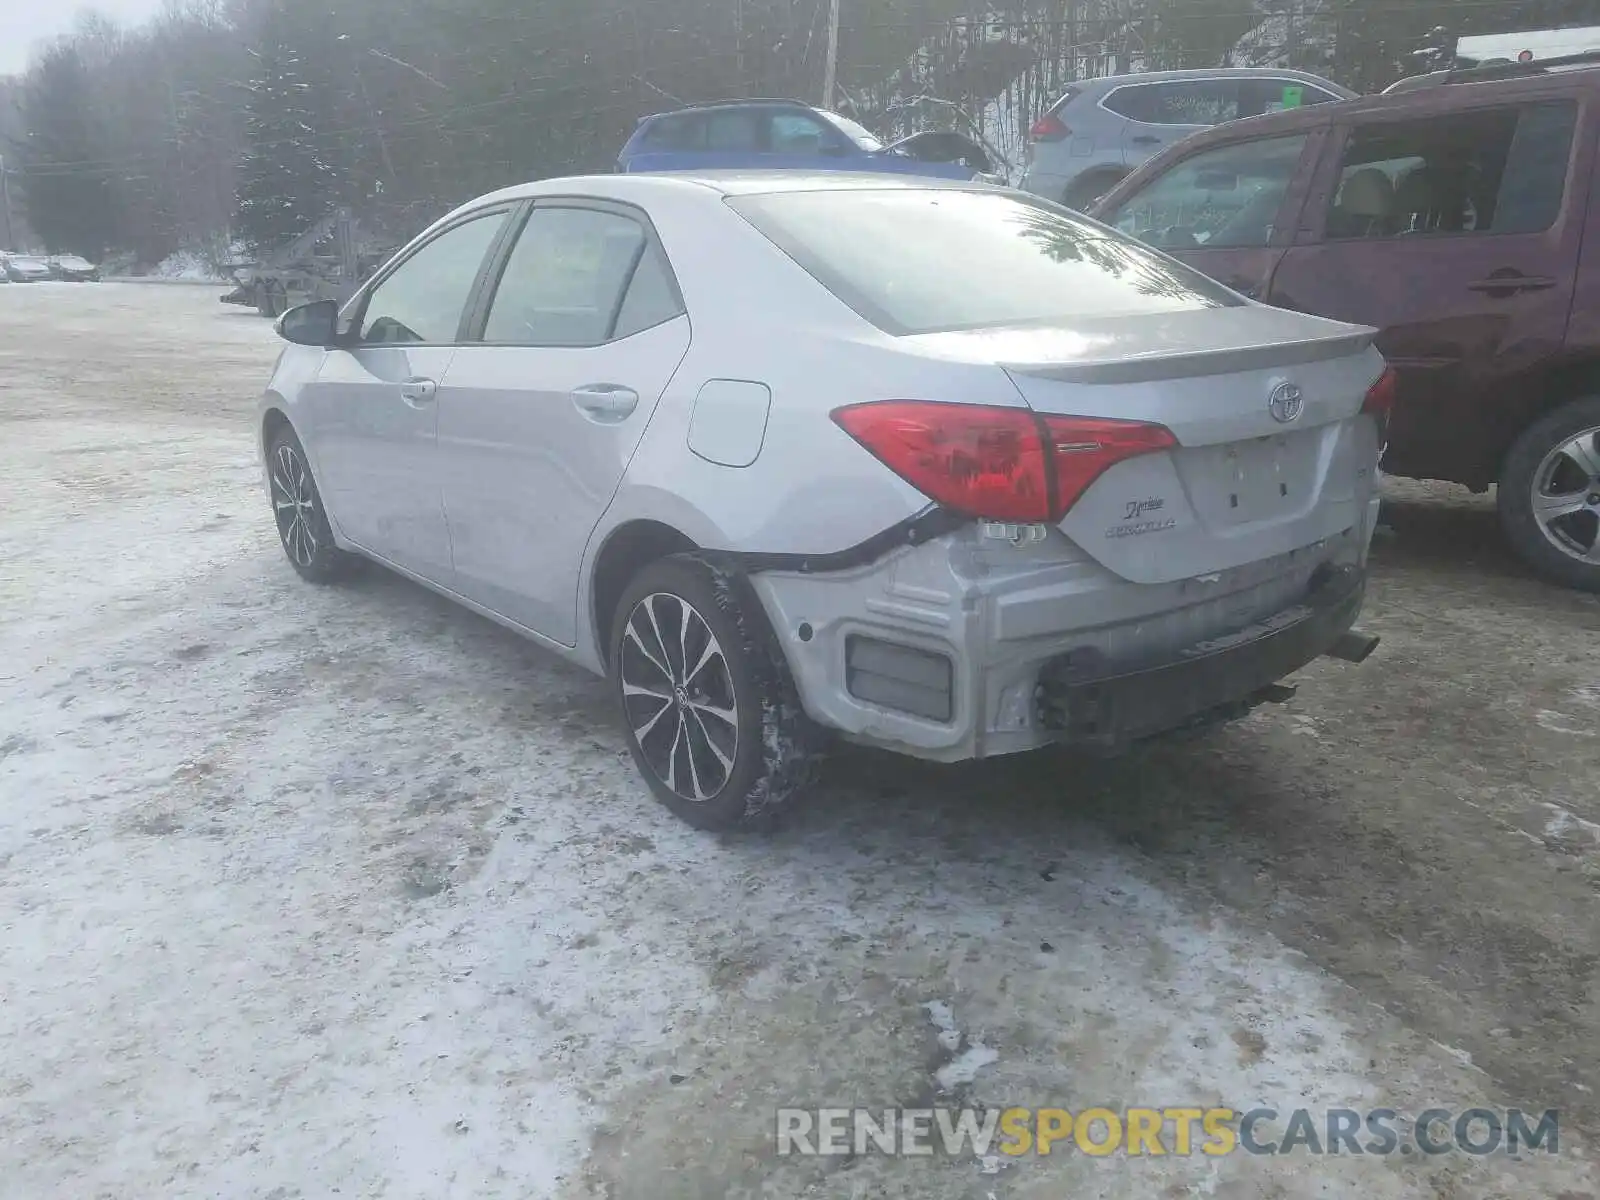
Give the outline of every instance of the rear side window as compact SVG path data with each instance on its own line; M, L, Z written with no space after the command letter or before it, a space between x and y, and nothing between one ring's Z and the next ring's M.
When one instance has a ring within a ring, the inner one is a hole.
M648 126L642 140L643 147L657 151L689 151L705 149L706 133L704 121L694 114L677 114L655 118Z
M751 153L761 150L761 138L757 115L746 111L728 111L707 114L705 118L706 136L706 149L714 153Z
M1327 218L1327 236L1334 240L1364 240L1441 235L1539 233L1555 224L1564 196L1578 113L1576 102L1564 100L1513 107L1478 110L1419 121L1384 123L1355 128L1350 134L1341 165L1341 177Z
M1236 79L1179 81L1126 87L1115 90L1103 101L1106 107L1130 119L1149 124L1209 126L1233 120L1240 116L1241 85Z
M1238 117L1246 117L1333 102L1341 99L1337 95L1311 84L1291 79L1253 78L1242 83Z
M727 203L861 317L894 336L1233 306L1242 302L1198 273L1094 224L1031 198L999 192L918 188L794 192L732 197Z
M507 261L484 325L483 341L498 344L552 347L597 346L660 322L662 302L651 297L648 282L630 318L635 326L623 333L620 318L632 293L637 270L652 250L645 229L631 217L595 209L551 206L534 209Z

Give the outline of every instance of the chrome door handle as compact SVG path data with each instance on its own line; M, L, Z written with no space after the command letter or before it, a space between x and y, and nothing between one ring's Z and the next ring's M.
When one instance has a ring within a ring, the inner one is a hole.
M413 407L418 407L432 402L437 394L437 383L431 379L421 378L413 378L400 384L400 395L403 401Z
M585 415L594 420L605 423L621 422L635 411L639 401L638 393L621 385L593 384L572 390L571 397L573 402Z

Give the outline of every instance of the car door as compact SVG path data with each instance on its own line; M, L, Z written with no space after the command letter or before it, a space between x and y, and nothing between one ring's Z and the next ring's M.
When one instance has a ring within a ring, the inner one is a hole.
M602 201L541 200L528 213L494 286L486 289L473 322L475 333L450 364L441 389L439 435L442 485L458 591L480 605L562 645L576 642L580 566L585 547L616 490L660 396L689 348L691 330L670 265L648 219L637 209Z
M1538 398L1528 394L1527 375L1558 360L1569 320L1596 136L1596 115L1569 98L1482 106L1419 119L1391 116L1340 122L1312 191L1319 200L1307 209L1306 227L1275 273L1270 302L1381 328L1378 345L1398 371L1399 387L1385 467L1394 473L1449 479L1479 487L1493 480L1505 433Z
M350 307L348 345L327 352L316 380L303 391L303 433L324 498L341 534L360 547L397 566L442 584L449 580L451 558L437 475L437 389L454 354L472 293L512 210L504 206L471 214L433 236L383 273Z
M1182 157L1108 210L1097 213L1099 219L1179 258L1235 290L1255 298L1265 298L1278 263L1290 245L1325 131L1313 130L1210 144Z

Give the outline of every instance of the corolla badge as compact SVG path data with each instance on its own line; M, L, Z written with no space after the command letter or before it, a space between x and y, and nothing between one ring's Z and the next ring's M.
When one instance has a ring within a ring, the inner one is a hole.
M1277 385L1270 394L1268 405L1270 414L1277 422L1285 424L1290 423L1298 419L1304 409L1304 395L1302 389L1293 383L1284 382Z

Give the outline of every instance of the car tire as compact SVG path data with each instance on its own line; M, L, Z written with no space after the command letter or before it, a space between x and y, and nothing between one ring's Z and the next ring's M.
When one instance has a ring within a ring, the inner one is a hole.
M696 555L675 555L647 565L628 585L617 608L609 643L609 675L633 762L658 800L681 819L698 829L720 831L764 826L814 782L818 754L815 735L802 709L782 655L749 582Z
M1080 212L1085 212L1122 180L1122 175L1102 172L1081 177L1073 182L1066 190L1062 202L1067 208Z
M1571 401L1534 423L1518 437L1506 459L1499 482L1498 505L1501 522L1514 549L1541 575L1566 586L1589 592L1600 592L1600 395ZM1565 503L1538 503L1563 498Z
M304 449L291 428L283 426L269 438L267 453L268 485L275 521L284 553L297 573L309 582L320 584L334 583L349 577L357 566L358 558L337 548L319 491L316 486Z

